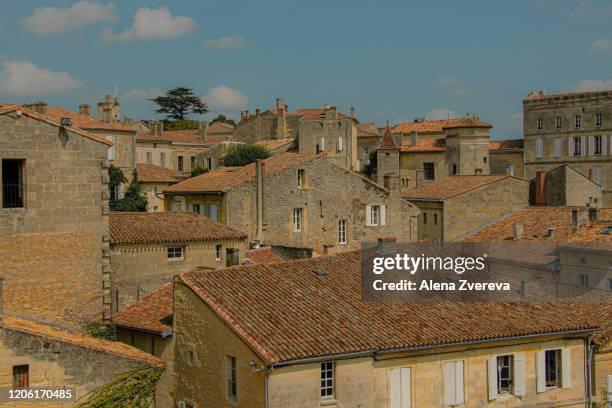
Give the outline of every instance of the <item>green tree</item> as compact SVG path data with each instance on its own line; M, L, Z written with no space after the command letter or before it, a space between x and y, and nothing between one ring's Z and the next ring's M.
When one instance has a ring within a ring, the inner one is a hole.
M191 173L191 177L193 177L206 173L208 170L205 169L199 166L198 166L192 170Z
M118 191L120 187L121 189L121 184L127 181L122 170L118 168L111 164L108 169L109 179L110 203L111 210L113 207L115 202L118 198Z
M229 147L223 157L224 166L231 167L240 166L244 166L254 162L258 159L265 159L271 156L269 152L264 146L253 144L249 145L245 144L234 144Z
M170 118L176 120L184 120L186 116L191 113L200 114L204 114L208 112L207 106L198 96L194 95L192 89L184 87L178 87L167 91L165 95L150 99L160 107L155 111L158 113L165 114Z
M111 202L111 210L115 211L134 212L146 212L147 206L147 198L143 193L141 184L138 180L137 170L134 168L132 180L123 198Z
M211 122L211 124L216 122L220 122L230 124L234 126L236 125L234 119L228 118L224 115L223 114L219 114L218 116L214 118Z
M166 119L162 121L164 128L164 130L168 131L183 130L193 130L198 129L198 122L193 120L186 119L180 120L170 120Z

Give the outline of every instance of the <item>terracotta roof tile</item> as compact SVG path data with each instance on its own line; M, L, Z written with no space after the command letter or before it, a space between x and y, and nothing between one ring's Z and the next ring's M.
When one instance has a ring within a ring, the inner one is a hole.
M398 123L392 130L393 133L409 133L413 132L422 133L442 133L444 127L462 120L462 118L458 118L454 119L434 120L429 120L413 122Z
M259 264L278 263L286 261L275 252L272 247L265 247L246 251L245 258L245 263L250 264Z
M73 126L88 130L108 130L128 132L135 132L134 130L121 124L116 122L108 123L101 121L92 116L83 115L69 110L65 108L60 108L48 107L48 115L55 120L59 122L63 118L72 118Z
M151 182L174 183L181 179L180 178L180 174L173 170L164 168L156 165L150 164L137 164L138 180L142 182Z
M270 151L272 151L276 149L287 145L293 143L295 139L291 138L285 138L283 139L265 139L257 141L255 144L260 145L265 147Z
M148 133L137 133L137 141L162 141L179 143L200 144L204 144L200 138L200 134L198 129L192 129L188 130L164 131L159 135L155 135ZM215 139L211 139L211 142L217 140Z
M116 244L167 243L232 239L246 239L246 234L231 228L221 223L213 221L203 216L191 213L158 212L160 213L114 212L110 214L110 229L111 243Z
M408 144L402 144L400 150L403 152L443 152L447 150L447 147L443 138L438 139L426 138L418 139L417 137L417 142L416 146Z
M376 124L374 123L361 123L357 125L357 137L360 138L377 137L381 137L380 132Z
M318 108L316 109L299 109L295 111L289 113L290 115L303 117L304 119L311 120L317 120L325 118L326 108ZM349 115L347 115L341 112L337 112L339 119L350 119L355 120Z
M382 139L380 143L379 149L384 150L390 150L399 149L393 137L390 126L387 123Z
M201 192L224 192L244 182L250 181L255 178L255 162L249 165L241 167L229 167L211 171L195 177L190 178L167 188L164 192L168 193ZM296 166L308 161L321 157L321 155L315 155L292 153L284 153L279 155L270 157L262 162L266 172L272 173Z
M492 128L493 126L486 122L482 121L476 117L468 117L466 118L461 118L443 126L443 129L459 128L463 128L467 127L472 128L472 127L483 128Z
M408 199L419 199L444 200L484 186L514 176L506 175L487 175L479 176L475 175L473 176L450 176L439 181L433 182L425 186L412 190L400 193L402 196Z
M598 328L602 322L579 314L575 310L557 303L533 302L467 302L445 301L417 302L367 302L362 300L360 252L355 251L332 256L274 264L253 265L214 271L197 271L179 276L179 280L188 286L260 356L269 364L309 358L358 352L389 351L432 346L438 346L519 336ZM316 267L327 272L322 276L313 272ZM605 298L605 291L596 291L599 296Z
M215 122L211 124L210 123L208 130L208 134L229 134L233 133L234 129L234 125L230 124L231 123L219 122Z
M130 346L120 342L109 341L95 338L80 334L72 333L56 327L8 315L4 316L5 329L13 330L39 336L48 337L83 348L119 356L135 360L140 360L152 365L160 366L164 364L163 361L156 357Z
M512 150L523 150L523 139L512 139L510 140L493 140L489 142L489 151Z
M113 315L113 323L120 327L158 334L164 336L170 334L172 327L173 305L173 282L168 282L135 303L129 306L122 311Z

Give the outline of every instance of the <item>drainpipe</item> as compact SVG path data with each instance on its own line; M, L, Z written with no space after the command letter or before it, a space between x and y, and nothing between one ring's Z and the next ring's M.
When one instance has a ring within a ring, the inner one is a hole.
M263 223L263 169L262 160L258 159L256 162L256 220L256 239L260 242L262 241Z

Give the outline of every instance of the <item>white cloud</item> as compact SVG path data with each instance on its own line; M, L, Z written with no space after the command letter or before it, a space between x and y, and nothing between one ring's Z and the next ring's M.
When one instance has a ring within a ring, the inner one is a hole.
M242 48L247 46L247 41L242 37L236 34L233 35L214 38L207 41L202 45L206 48L217 49L221 49Z
M156 88L145 90L140 90L136 89L128 91L121 95L122 98L127 100L132 99L151 99L163 95L162 91Z
M39 35L53 35L100 22L112 22L118 18L114 13L114 8L112 3L108 3L104 5L98 2L90 2L86 0L82 0L73 4L69 8L49 7L41 7L34 10L32 15L22 20L21 23L23 27L32 32Z
M574 10L575 14L580 16L587 17L605 17L612 16L612 6L606 5L601 4L597 5L587 1L583 1Z
M66 91L76 88L80 86L80 82L72 77L65 71L56 72L37 67L29 61L9 61L4 63L4 69L0 71L0 93L4 93L15 96L36 96Z
M191 17L183 16L174 17L168 8L162 6L158 9L151 9L147 7L143 7L137 10L133 17L134 22L132 27L118 34L114 34L109 28L102 31L101 38L106 41L119 41L142 40L160 39L178 37L185 35L196 28L197 24Z
M237 111L248 106L249 102L248 97L238 91L223 85L212 87L203 98L210 110L220 112L228 112Z
M425 118L428 120L435 120L448 119L457 118L460 116L455 112L443 107L439 107L439 108L432 109L432 110L426 113Z
M593 41L590 47L590 50L593 55L600 56L612 55L612 38L598 38Z
M443 91L450 93L454 95L465 95L471 93L471 91L467 85L462 81L454 79L450 77L439 77L435 79L437 87Z
M596 91L603 91L612 90L612 79L608 80L583 80L574 85L572 88L573 91L583 92Z

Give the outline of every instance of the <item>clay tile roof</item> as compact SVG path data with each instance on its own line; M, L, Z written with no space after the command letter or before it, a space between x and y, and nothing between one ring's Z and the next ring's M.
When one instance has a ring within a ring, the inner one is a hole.
M193 272L179 275L179 281L183 282L227 324L263 359L269 364L294 361L300 359L361 352L389 351L425 347L443 346L452 344L578 330L595 330L601 325L601 321L581 316L571 308L555 303L535 302L468 302L446 301L416 302L368 302L362 300L361 285L361 255L359 250L336 255L282 263L245 266L213 271L197 270ZM605 296L605 291L597 291L597 299ZM321 268L327 273L323 275L312 272Z
M384 150L388 150L399 149L393 137L390 126L387 124L380 144L379 149Z
M234 125L233 125L229 123L221 122L215 122L211 124L210 123L208 130L208 134L225 134L232 133L234 130Z
M56 327L9 315L5 315L4 318L5 329L13 330L38 336L48 337L86 349L92 350L136 360L140 360L152 365L160 366L164 364L161 359L130 346L120 342L110 341L95 338L80 334L70 332Z
M482 121L476 117L469 117L465 118L462 118L452 122L443 126L443 129L458 128L464 128L468 127L469 128L475 127L480 128L492 128L493 126L486 122Z
M317 120L325 118L326 108L318 108L316 109L299 109L288 114L295 116L300 116L307 120ZM350 119L354 120L355 119L351 116L338 111L337 114L339 119Z
M265 247L246 251L245 258L245 263L250 264L263 264L284 262L285 261L282 257L275 253L272 247Z
M602 221L594 223L589 223L581 227L571 238L568 242L577 243L592 243L612 245L612 209L606 209L604 210L599 210L606 216L611 217L606 221Z
M454 119L432 120L428 120L413 122L398 123L392 130L393 133L409 133L413 132L422 133L442 133L444 127L457 123L460 123L464 118L456 118Z
M515 150L523 150L523 139L512 139L510 140L493 140L489 142L489 151Z
M207 133L206 142L202 142L200 135L200 131L197 129L189 129L187 130L163 131L161 135L154 135L150 133L138 133L136 139L140 142L144 142L151 141L156 142L179 143L184 143L201 145L208 144L215 144L225 140L223 137L221 132L213 132L213 134Z
M129 306L122 311L113 315L113 323L120 327L157 334L165 337L171 333L172 327L173 305L173 282L168 282L135 303Z
M361 123L357 125L357 137L359 138L376 137L380 137L380 132L376 124L374 123Z
M580 242L595 241L600 237L597 230L585 225L575 234L572 229L572 210L578 207L556 207L535 206L522 209L469 237L468 241L494 241L511 240L514 236L514 224L523 224L523 240L534 241L567 242L567 241ZM612 224L612 208L600 209L600 219L605 220L611 220L608 224ZM554 237L550 237L546 234L549 228L554 228L555 232ZM610 239L601 234L602 240ZM587 211L583 208L578 210Z
M177 243L195 241L204 241L230 239L246 239L246 234L197 214L187 213L159 212L160 213L112 212L110 216L110 229L111 243L117 244Z
M285 146L294 142L294 138L286 138L282 139L263 139L256 142L255 144L263 146L269 150L267 151L272 151L275 149Z
M402 144L400 150L403 152L443 152L447 150L447 147L444 138L437 139L426 138L422 139L417 139L416 147L410 144ZM407 143L411 143L408 140Z
M151 164L144 164L140 163L142 164L137 164L138 180L142 182L152 182L171 183L175 183L180 179L180 175L176 171Z
M114 122L110 123L102 122L94 117L80 114L64 108L49 107L47 110L50 117L59 122L63 118L71 117L73 124L71 125L87 130L106 130L130 132L135 132L134 130L119 123Z
M193 177L171 186L164 190L165 193L175 193L216 192L224 192L242 183L254 180L255 176L255 162L249 165L241 167L229 167L211 171L195 177ZM271 157L262 161L266 173L272 173L297 166L305 162L321 157L321 155L300 154L287 152L276 156Z
M450 176L439 181L433 182L422 187L416 189L401 193L402 196L408 199L420 199L443 200L462 194L504 179L514 177L509 175L484 175L482 176L474 175L472 176Z

